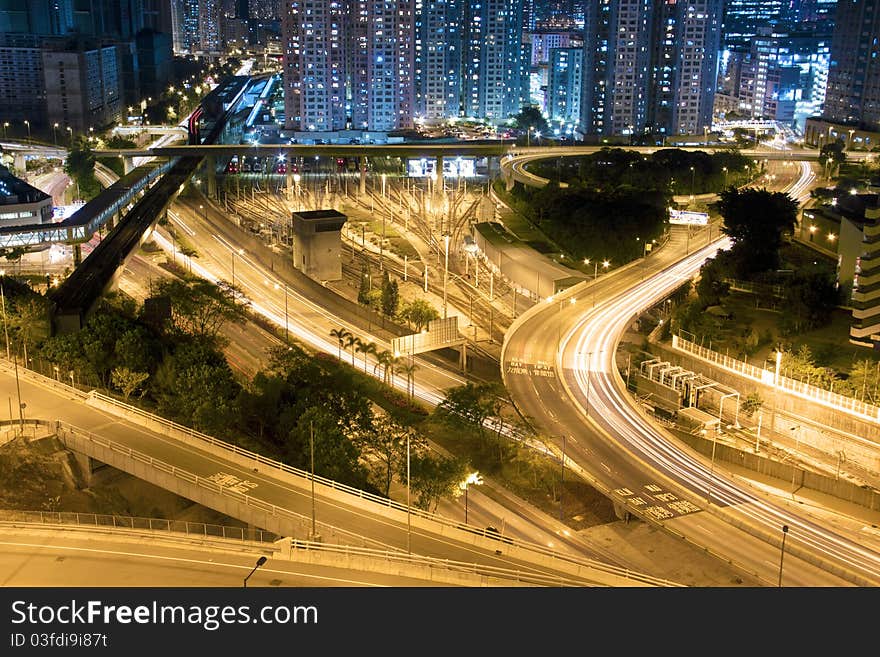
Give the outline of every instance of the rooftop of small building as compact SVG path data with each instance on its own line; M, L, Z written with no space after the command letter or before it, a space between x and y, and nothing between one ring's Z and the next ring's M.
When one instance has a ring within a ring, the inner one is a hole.
M320 209L322 210L301 211L292 213L294 216L307 221L313 220L332 219L347 219L346 215L334 209Z
M36 203L51 198L50 196L41 190L34 187L12 174L8 168L0 165L0 203L4 204L21 203Z

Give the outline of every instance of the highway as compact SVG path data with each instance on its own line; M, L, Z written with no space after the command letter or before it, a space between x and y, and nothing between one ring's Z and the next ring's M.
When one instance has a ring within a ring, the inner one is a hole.
M776 583L780 568L783 524L787 526L784 585L795 586L877 585L880 581L880 544L870 545L858 524L831 531L820 521L723 472L721 467L682 448L672 436L649 419L625 390L616 353L621 335L638 314L659 302L698 271L704 260L729 244L704 230L702 240L691 238L686 246L684 234L674 232L668 244L644 261L623 268L592 283L578 286L527 312L510 328L504 345L502 363L505 384L520 409L540 433L553 438L572 468L632 513L682 536L770 583ZM795 189L798 196L803 195L803 178Z
M139 423L131 422L97 408L81 393L74 393L71 388L19 370L18 380L5 362L0 369L0 396L17 399L19 388L27 418L60 420L81 435L95 433L104 441L112 441L114 451L124 453L129 449L137 452L131 464L159 461L207 481L234 479L248 483L247 496L260 503L272 505L300 517L304 535L294 538L305 539L313 511L318 532L337 542L352 543L359 540L365 547L404 552L409 544L413 554L579 580L586 584L591 581L575 574L584 568L595 569L599 577L639 585L662 585L663 581L585 558L557 552L533 543L483 537L482 528L467 529L462 523L412 509L412 515L420 520L409 523L405 507L361 494L356 496L326 483L316 482L313 500L309 477L267 467L255 468L256 462L242 463L206 443L204 449L182 440L146 429Z

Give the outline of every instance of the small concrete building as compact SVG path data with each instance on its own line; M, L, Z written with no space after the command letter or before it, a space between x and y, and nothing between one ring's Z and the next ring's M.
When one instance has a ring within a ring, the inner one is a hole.
M293 265L311 278L320 281L336 281L342 279L341 240L341 229L347 220L347 216L332 209L298 212L292 213L293 233Z

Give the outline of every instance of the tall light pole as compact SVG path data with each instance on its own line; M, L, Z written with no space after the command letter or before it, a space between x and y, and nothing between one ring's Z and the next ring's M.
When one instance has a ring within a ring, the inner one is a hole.
M714 480L714 464L717 440L717 436L720 429L720 418L719 420L719 425L713 433L713 442L711 458L710 473L707 489L707 506L710 502L712 485Z
M3 123L4 135L4 139L8 138L7 137L7 130L9 126L9 122L5 122Z
M450 235L448 234L444 234L445 248L445 261L443 285L443 318L447 319L447 294L448 272L449 250Z
M781 545L780 563L779 570L778 583L778 587L782 587L782 582L783 562L784 556L785 540L789 529L787 524L781 527L783 534Z
M5 303L5 296L3 292L3 285L2 278L5 277L5 270L0 270L0 301L2 301L2 306L4 330L6 345L6 355L7 359L10 359L10 346L8 332L7 317Z
M407 552L411 554L411 496L410 461L410 435L408 431L406 435L407 445Z
M695 174L695 170L694 166L691 166L690 169L692 176L692 181L690 199L692 202L694 199L694 194Z
M459 487L464 490L465 504L465 516L464 521L466 525L468 522L468 487L473 484L479 485L483 483L483 479L478 472L473 472L468 474L467 478L463 481L459 483Z
M233 290L235 287L235 256L237 252L241 256L244 252L244 248L239 248L241 249L231 251L231 266L232 284Z
M66 129L69 133L69 145L72 146L73 142L73 132L72 127L68 126L67 125Z
M289 342L288 314L288 296L286 282L283 287L284 287L285 301L285 342ZM276 283L274 287L277 291L280 286Z
M314 540L317 535L316 528L315 490L314 450L314 436L313 423L310 421L310 449L311 471L311 502L312 530L310 538Z
M28 143L30 143L31 139L30 123L29 120L24 120L24 124L27 126L28 138Z
M258 568L266 563L267 559L265 556L260 556L251 572L244 579L243 587L246 588L248 579L251 577Z
M56 146L57 146L57 129L59 125L56 121L53 125L53 141Z

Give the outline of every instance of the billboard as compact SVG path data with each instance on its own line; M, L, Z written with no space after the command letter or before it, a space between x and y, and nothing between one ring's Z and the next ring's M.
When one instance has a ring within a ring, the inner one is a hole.
M391 342L392 350L395 355L413 355L458 344L463 340L458 329L458 316L453 316L446 319L440 319L429 322L428 330L424 332L393 338Z
M670 208L669 211L670 216L669 221L670 224L686 225L708 225L708 214L701 212L681 211Z

